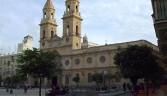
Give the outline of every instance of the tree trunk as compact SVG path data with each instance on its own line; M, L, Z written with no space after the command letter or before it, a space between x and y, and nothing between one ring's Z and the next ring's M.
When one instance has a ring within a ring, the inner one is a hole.
M112 79L112 83L114 87L114 81Z
M148 79L146 77L146 96L148 96Z
M40 83L39 92L39 96L41 96L41 78L40 76L40 80L39 85Z
M133 95L136 96L137 96L137 78L136 80L135 78L133 79L134 78L130 79L133 85L134 90L134 94L135 92L136 94Z
M111 90L110 79L109 81L109 90Z

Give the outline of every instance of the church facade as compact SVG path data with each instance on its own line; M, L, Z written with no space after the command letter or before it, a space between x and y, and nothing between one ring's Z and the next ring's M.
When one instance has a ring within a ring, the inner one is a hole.
M49 80L42 78L42 86L50 85L54 84L63 85L76 86L75 82L71 80L76 76L79 76L80 80L79 85L82 86L91 86L95 85L95 81L94 83L91 78L93 74L98 73L103 73L104 71L108 73L115 74L116 74L116 77L114 81L115 85L119 85L126 81L128 82L128 79L121 78L119 72L114 64L114 62L113 58L117 52L128 47L128 45L138 45L145 44L151 47L156 51L159 52L159 50L157 46L145 40L141 40L111 44L107 44L99 46L99 45L88 41L88 37L86 35L82 38L81 36L82 32L82 20L83 22L79 8L80 8L80 4L79 0L67 0L65 1L65 5L66 9L62 18L63 22L63 28L62 37L58 36L57 33L57 29L58 23L57 25L56 20L54 17L55 13L55 9L53 5L51 0L47 0L45 6L44 4L43 13L43 17L39 25L40 27L40 41L39 39L40 46L40 50L45 51L51 51L59 53L61 56L61 62L62 72L56 73L52 80ZM12 55L14 58L14 60L16 60L18 55L22 54L23 50L27 49L32 49L33 45L33 39L32 37L28 35L28 36L24 37L23 41L18 46L18 53L16 54L0 55L0 73L4 80L7 77L11 77L15 72L16 67L12 69L12 67L8 68L7 67L7 66L11 66L10 64ZM38 86L39 84L39 80L37 79L33 79L29 77L27 81L25 81L26 85L29 86ZM17 62L13 62L16 64L17 66ZM106 83L108 83L107 80Z
M128 42L112 44L107 44L100 46L94 43L92 43L88 41L88 37L85 35L82 40L82 36L81 38L82 30L82 20L83 22L79 8L80 8L80 4L79 0L67 0L65 1L65 5L66 9L62 18L63 22L63 28L62 37L57 36L57 25L55 17L54 19L55 10L51 0L47 0L47 1L43 9L43 17L40 24L40 49L44 51L51 51L58 52L61 56L62 69L63 69L61 73L57 73L54 78L50 81L46 81L45 83L63 85L71 85L71 86L75 85L75 82L71 80L76 76L79 76L80 80L79 85L87 86L94 85L96 84L91 80L91 76L95 73L103 73L101 72L106 71L109 73L116 74L116 79L114 80L115 84L122 84L126 79L121 78L119 73L116 67L113 63L114 63L113 58L117 52L125 48L129 45L133 45L137 44L138 45L145 44L153 48L154 50L159 51L158 47L155 45L145 40L141 40Z

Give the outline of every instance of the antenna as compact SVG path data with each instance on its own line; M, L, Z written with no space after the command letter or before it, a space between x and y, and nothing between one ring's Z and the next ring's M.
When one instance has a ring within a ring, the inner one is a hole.
M1 53L2 55L3 46L1 48Z
M107 45L107 40L105 40L105 45Z
M10 47L9 45L9 55L10 53L11 45Z

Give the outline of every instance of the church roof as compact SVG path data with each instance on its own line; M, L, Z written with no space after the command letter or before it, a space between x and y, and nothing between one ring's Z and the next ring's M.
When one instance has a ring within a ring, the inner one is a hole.
M46 5L45 3L44 9L47 8L54 8L52 1L53 0L47 0Z
M85 33L85 37L84 35L83 39L88 39L88 38Z

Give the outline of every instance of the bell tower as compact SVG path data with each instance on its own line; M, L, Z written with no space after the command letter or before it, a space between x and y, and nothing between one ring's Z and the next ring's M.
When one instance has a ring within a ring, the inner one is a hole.
M55 10L51 0L47 0L47 1L43 9L43 17L40 24L39 23L40 29L40 42L39 40L40 44L40 48L48 48L49 46L49 41L55 34L56 36L56 30L58 25L57 24L55 19L54 18L55 14Z
M80 4L79 0L66 0L65 5L66 5L66 9L63 16L62 21L63 19L63 44L66 45L72 45L72 49L81 49L81 21L83 20L79 11L79 2Z
M167 64L167 0L151 0L152 4L153 12L152 18L153 16L153 21L156 34L156 36L158 39L158 46L162 55L162 58L163 62Z

